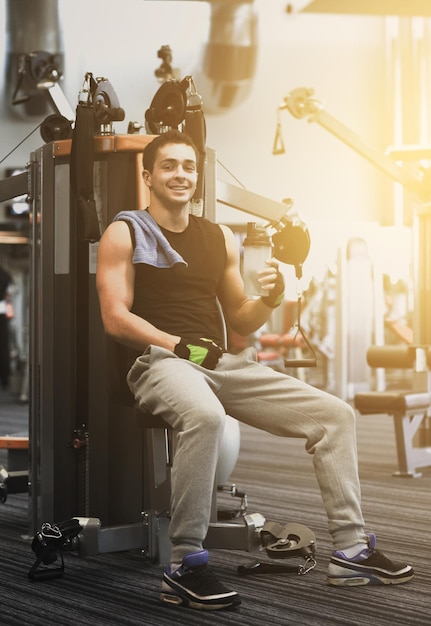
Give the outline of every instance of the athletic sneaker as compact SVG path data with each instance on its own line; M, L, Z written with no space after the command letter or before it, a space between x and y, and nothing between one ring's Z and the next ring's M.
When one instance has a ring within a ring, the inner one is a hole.
M229 608L240 605L241 601L239 594L234 591L229 591L214 575L208 568L208 553L205 549L185 556L180 567L171 573L169 566L164 573L160 599L168 604L181 605L196 609L215 610Z
M362 550L359 554L352 558L347 557L342 551L334 551L330 560L328 571L328 584L335 586L352 586L372 584L372 585L393 584L401 584L407 582L412 579L414 575L414 571L412 567L403 563L395 562L391 561L375 548L376 542L376 536L371 532L368 536L368 547Z

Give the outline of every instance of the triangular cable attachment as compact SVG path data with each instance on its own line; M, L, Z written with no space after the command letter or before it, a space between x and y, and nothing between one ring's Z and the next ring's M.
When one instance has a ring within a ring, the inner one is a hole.
M317 359L316 354L301 325L302 292L298 290L297 309L297 321L295 325L296 330L292 338L289 342L289 346L287 348L287 355L290 348L294 348L296 343L298 340L303 341L305 345L311 354L311 356L307 358L290 359L288 358L284 360L285 366L290 368L309 367L317 367Z
M276 131L273 145L272 154L276 155L285 154L285 148L282 133L282 128L280 119L279 110L277 110L277 120Z

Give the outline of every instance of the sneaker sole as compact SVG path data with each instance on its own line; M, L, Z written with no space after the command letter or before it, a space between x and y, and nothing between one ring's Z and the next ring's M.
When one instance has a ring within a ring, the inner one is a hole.
M216 604L209 602L205 603L194 600L171 593L161 593L159 597L162 602L175 606L183 606L194 609L203 610L215 610L230 609L238 606L242 603L240 597L233 598L231 602L227 602Z
M346 577L328 577L327 582L329 586L345 586L349 587L371 585L379 585L402 584L408 582L414 578L414 573L408 576L396 578L388 578L373 576L359 576L361 575Z
M163 577L160 595L159 597L162 602L177 606L184 606L201 610L217 610L233 608L241 604L241 598L239 594L234 591L204 596L194 592L181 585L179 581L171 580L165 572Z

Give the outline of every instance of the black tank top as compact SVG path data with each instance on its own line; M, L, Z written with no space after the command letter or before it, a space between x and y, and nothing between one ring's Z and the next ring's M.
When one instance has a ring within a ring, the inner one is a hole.
M171 245L189 265L177 264L170 268L157 268L143 263L135 264L135 288L132 312L143 318L165 332L183 337L204 337L213 339L220 345L224 345L224 328L216 298L219 283L225 268L227 255L224 236L221 227L203 218L190 215L189 225L184 232L177 233L161 229Z

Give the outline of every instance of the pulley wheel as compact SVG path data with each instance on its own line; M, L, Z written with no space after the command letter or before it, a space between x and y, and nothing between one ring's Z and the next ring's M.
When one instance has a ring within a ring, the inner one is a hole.
M187 102L185 94L181 89L180 82L173 80L169 80L161 85L154 97L149 108L145 114L145 118L149 126L152 133L157 134L158 132L157 123L173 128L177 127L183 122L185 115Z
M308 255L310 247L310 238L308 230L303 224L299 225L294 225L288 221L282 230L272 235L272 241L274 245L274 256L279 260L287 264L298 266L302 265Z
M72 138L73 131L72 130L71 121L60 115L54 114L47 117L42 123L40 129L40 133L43 140L47 143L54 141L63 140Z

